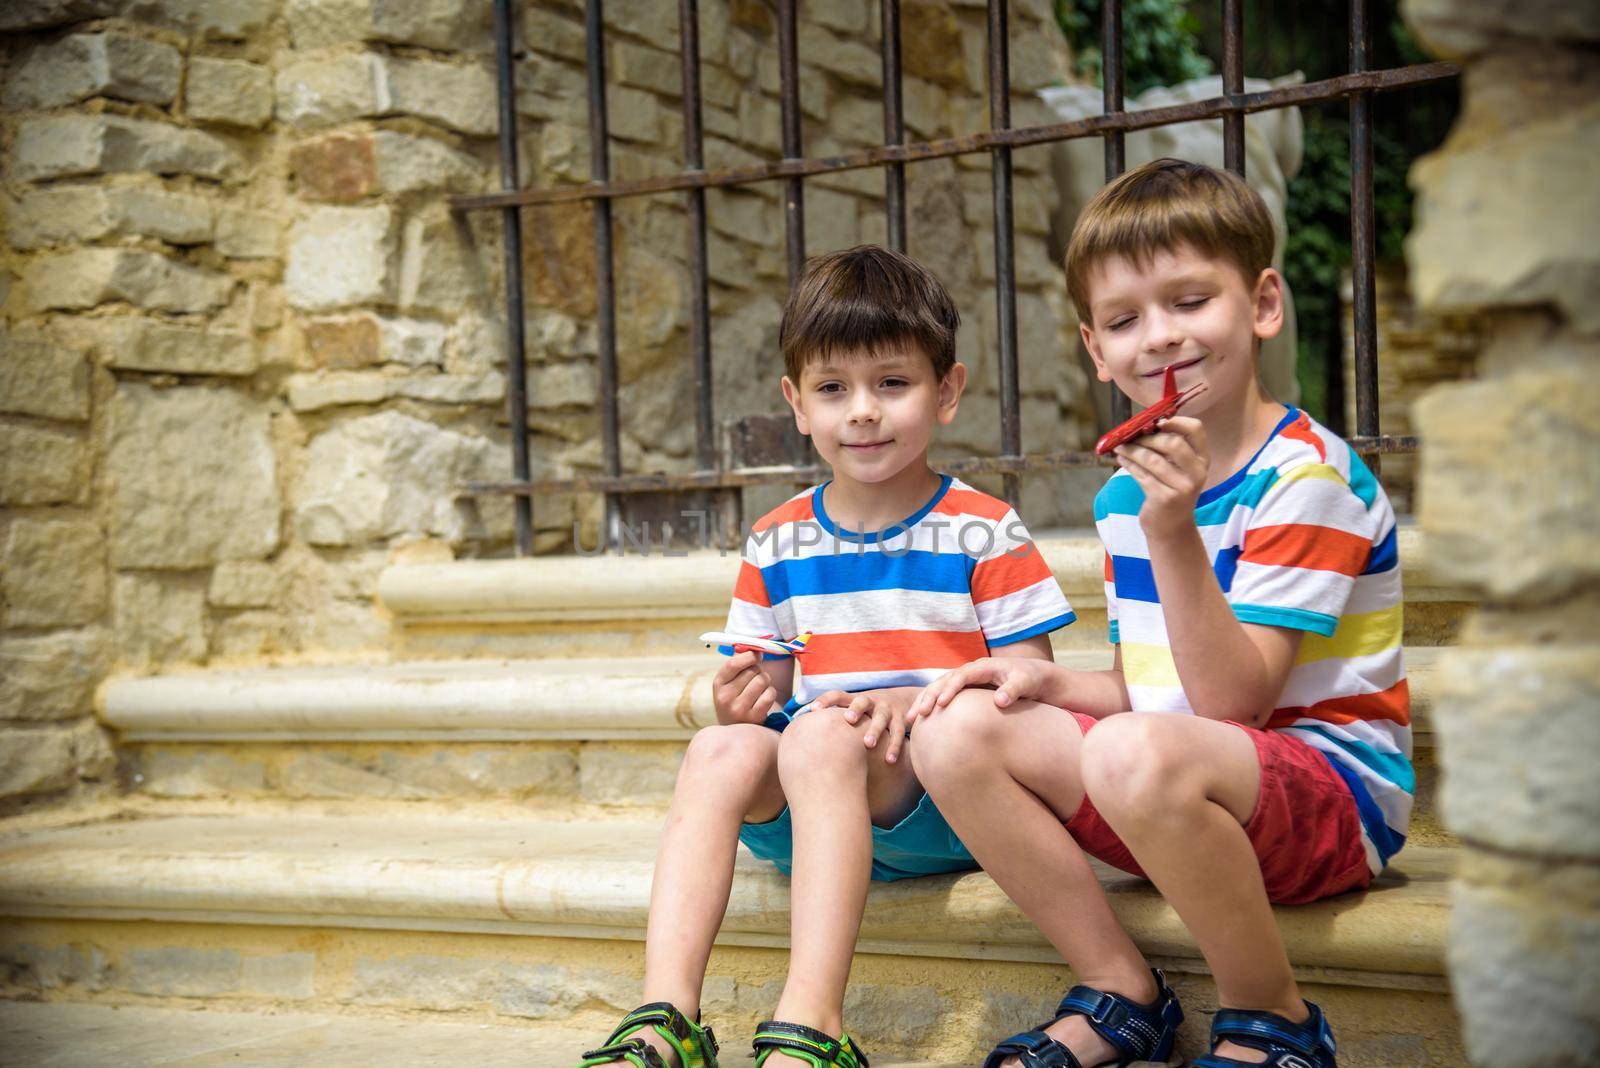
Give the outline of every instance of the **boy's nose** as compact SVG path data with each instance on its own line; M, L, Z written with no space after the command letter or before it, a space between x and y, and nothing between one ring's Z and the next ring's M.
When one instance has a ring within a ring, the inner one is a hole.
M1146 321L1147 325L1144 340L1147 351L1158 352L1167 350L1183 344L1184 335L1177 321L1171 317L1159 316L1151 316Z

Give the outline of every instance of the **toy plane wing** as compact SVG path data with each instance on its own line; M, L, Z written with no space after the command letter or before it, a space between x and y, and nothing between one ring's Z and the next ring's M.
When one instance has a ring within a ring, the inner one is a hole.
M700 635L699 640L713 646L731 646L735 653L753 650L780 656L796 656L802 653L812 636L810 632L805 632L791 640L782 640L773 635L752 636L713 631Z

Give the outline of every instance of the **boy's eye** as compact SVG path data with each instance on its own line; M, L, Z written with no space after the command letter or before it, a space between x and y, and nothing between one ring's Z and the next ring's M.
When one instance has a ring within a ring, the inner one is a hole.
M1108 323L1107 328L1113 331L1118 331L1131 324L1134 320L1131 317L1123 319L1119 319Z
M834 382L826 382L817 386L817 392L822 393L834 393L842 391L843 387L840 383Z
M1209 301L1210 297L1202 297L1180 302L1178 307L1186 309L1194 309L1203 306Z
M883 386L887 388L896 388L904 386L908 384L905 379L897 378L888 378L883 381Z

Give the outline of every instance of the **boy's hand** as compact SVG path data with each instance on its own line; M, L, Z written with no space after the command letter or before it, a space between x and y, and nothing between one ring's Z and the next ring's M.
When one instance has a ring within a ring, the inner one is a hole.
M926 718L947 705L965 688L995 686L994 702L997 708L1004 709L1021 700L1041 698L1044 694L1049 671L1054 665L1050 661L1027 658L1007 658L989 657L972 661L950 672L926 686L912 702L905 719L909 728L918 717Z
M812 713L829 710L840 710L848 723L855 725L866 719L868 723L862 740L866 748L875 749L880 738L886 739L884 758L889 765L896 763L903 746L907 728L908 698L889 690L869 691L853 694L839 690L825 692L812 703Z
M1117 448L1115 454L1121 466L1135 478L1146 496L1138 518L1148 537L1169 535L1194 526L1194 511L1198 497L1205 484L1209 468L1209 458L1204 427L1196 418L1175 416L1161 422L1156 433L1145 436Z
M762 723L777 702L777 692L771 679L761 667L761 652L752 650L747 650L726 659L712 680L713 700L719 723Z

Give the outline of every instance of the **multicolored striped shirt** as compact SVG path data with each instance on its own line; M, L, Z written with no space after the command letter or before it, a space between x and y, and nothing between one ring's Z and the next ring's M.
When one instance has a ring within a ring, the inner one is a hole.
M1058 629L1076 618L1050 569L1015 512L1006 503L944 475L937 491L918 512L878 533L856 533L837 526L823 507L823 484L795 496L756 522L746 543L726 627L731 633L755 636L773 634L787 641L808 630L813 636L800 657L794 692L782 711L768 716L767 725L779 730L821 694L836 689L852 692L889 687L926 685L949 670L990 654L990 650Z
M1412 768L1409 694L1402 661L1402 596L1394 513L1375 477L1345 441L1292 407L1257 454L1240 471L1200 494L1194 516L1223 592L1239 621L1305 631L1295 662L1267 727L1291 733L1324 753L1350 788L1360 813L1370 868L1377 873L1404 844L1416 782ZM1121 644L1121 662L1134 711L1193 712L1176 669L1146 541L1137 517L1145 497L1135 478L1120 470L1102 488L1095 500L1096 525L1106 549L1105 584L1111 641Z

